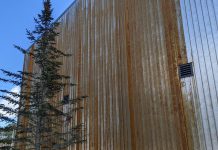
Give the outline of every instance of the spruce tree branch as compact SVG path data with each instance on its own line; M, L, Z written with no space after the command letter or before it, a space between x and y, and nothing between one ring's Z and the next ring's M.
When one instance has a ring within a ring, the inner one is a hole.
M0 113L0 120L4 122L11 123L16 123L16 120L12 118L10 118L6 116L5 115Z
M3 69L0 69L2 73L6 75L7 76L17 79L22 79L22 75L19 74L21 73L14 73L7 71Z
M17 86L20 86L22 83L22 81L19 81L7 79L0 78L0 82L1 81L5 83L11 83Z
M15 99L14 99L9 96L2 95L1 97L0 95L0 98L7 101L12 104L17 105L19 105L19 101Z
M15 109L8 107L3 104L0 104L0 110L2 110L2 111L7 113L8 114L12 115L13 114L17 114L17 109Z

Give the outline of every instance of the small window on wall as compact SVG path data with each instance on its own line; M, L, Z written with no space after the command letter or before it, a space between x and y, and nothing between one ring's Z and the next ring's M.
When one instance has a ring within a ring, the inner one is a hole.
M179 65L179 75L181 79L184 78L190 77L193 76L193 63L185 63L187 64L183 64Z
M69 95L65 95L63 98L62 103L65 104L69 104Z

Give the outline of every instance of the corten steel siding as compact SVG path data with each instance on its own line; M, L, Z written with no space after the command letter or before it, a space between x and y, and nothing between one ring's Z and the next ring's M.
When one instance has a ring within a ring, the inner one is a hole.
M179 79L177 73L177 65L186 61L185 51L179 44L179 36L176 9L176 5L174 1L144 0L95 0L91 1L85 0L79 0L58 20L62 23L60 29L61 34L57 40L57 47L69 53L73 54L71 58L64 60L65 66L62 71L72 76L78 85L76 90L69 90L70 95L88 95L90 98L79 105L84 106L84 111L78 114L77 122L85 122L87 130L87 142L74 148L76 149L127 150L160 149L171 150L192 148L192 144L188 138L185 115L183 107L183 102Z
M33 61L32 57L30 57L26 55L25 54L24 60L23 71L28 72L33 72L34 68L33 65ZM26 127L28 127L29 123L27 122L29 122L28 118L24 117L26 116L20 116L20 118L18 114L18 125L22 125ZM23 91L30 92L31 88L31 80L29 76L28 79L23 82L26 82L27 86L24 88L25 87L21 87L21 91ZM21 149L27 149L28 147L29 146L25 146L29 143L21 142L17 142L19 143L15 143L15 147ZM26 101L21 101L22 106L21 107L26 107L26 109L28 109L30 104L30 103L29 99L26 99ZM28 136L30 136L26 133L17 133L17 137L22 138ZM22 108L18 108L20 109ZM30 50L31 52L31 49Z
M62 97L69 94L71 98L88 94L89 98L77 105L83 106L84 110L76 113L74 120L74 124L85 123L86 128L87 140L84 144L78 144L68 149L75 150L175 150L194 150L215 149L217 142L217 133L214 133L217 124L217 114L212 108L217 107L217 99L209 93L204 97L202 97L202 91L208 92L208 87L215 87L210 84L206 87L199 85L202 82L210 82L210 79L205 79L199 78L199 72L195 71L195 76L180 81L178 73L178 65L192 61L194 62L194 70L198 69L196 65L207 62L200 62L196 58L198 54L192 55L188 44L195 39L188 39L187 32L188 26L185 22L185 12L189 13L185 8L183 4L190 0L77 0L59 19L61 26L59 27L60 35L57 39L57 47L65 52L72 54L71 57L63 59L64 66L61 73L72 76L71 82L76 82L78 86L66 88L59 96ZM214 114L213 116L206 116L207 113ZM207 66L203 66L208 70L212 68ZM213 63L214 68L218 69L216 64ZM63 111L68 111L66 106ZM214 105L210 105L212 100ZM210 75L216 75L214 72ZM217 76L213 77L218 80ZM207 123L204 119L208 119Z

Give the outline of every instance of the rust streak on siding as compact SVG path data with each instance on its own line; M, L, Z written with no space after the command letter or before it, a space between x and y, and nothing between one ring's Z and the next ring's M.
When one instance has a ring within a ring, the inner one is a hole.
M173 0L164 0L162 3L162 8L164 12L165 34L166 32L166 44L168 60L169 74L170 78L171 90L173 98L174 110L175 124L178 131L178 138L182 139L180 144L179 142L180 148L180 149L189 150L190 148L190 144L188 140L187 133L188 131L186 121L186 117L184 111L184 107L181 88L180 83L177 72L177 66L182 63L181 51L179 45L179 40L178 27L177 23L176 14L175 1Z
M60 35L57 39L57 47L65 52L72 54L72 59L63 60L63 65L62 72L70 74L78 85L74 88L64 89L63 94L69 93L72 97L76 96L87 95L89 96L88 100L80 103L77 107L84 106L84 110L76 114L74 124L85 123L86 128L87 141L83 144L72 146L70 150L181 150L192 150L197 148L200 143L194 135L198 135L194 125L197 117L195 114L189 115L192 110L187 107L195 107L195 103L189 101L189 96L181 84L181 80L178 75L178 65L187 62L187 57L185 41L180 10L179 0L81 0L77 0L59 20L61 22L60 31ZM31 63L29 59L25 59L26 63ZM190 84L195 83L189 78ZM186 85L191 91L192 86ZM200 104L196 97L195 101ZM210 128L214 128L213 123ZM193 97L193 93L189 94Z
M132 85L132 69L131 54L130 37L130 33L129 16L129 2L130 1L126 0L125 7L125 23L126 41L127 59L128 75L128 102L130 114L130 119L131 137L131 148L134 150L136 149L136 138L135 127L134 112L134 108L133 100L134 102L133 95L132 90L133 92Z

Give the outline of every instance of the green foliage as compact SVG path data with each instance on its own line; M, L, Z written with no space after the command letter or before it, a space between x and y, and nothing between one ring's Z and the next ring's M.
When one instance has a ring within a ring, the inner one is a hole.
M59 34L57 30L59 23L53 21L51 5L50 0L44 0L43 3L44 8L38 16L34 18L35 24L35 29L32 31L27 30L27 37L34 45L30 51L16 45L14 46L27 57L32 57L32 58L38 69L33 72L29 72L25 70L14 73L2 69L0 70L7 78L0 78L0 81L22 87L21 88L21 92L17 93L6 90L0 90L0 98L14 106L13 108L9 107L4 104L0 104L0 110L5 113L0 115L0 120L7 123L13 123L13 126L9 126L0 128L0 133L12 133L12 131L16 131L16 135L13 137L7 137L1 138L0 143L6 144L5 148L20 148L16 145L21 145L27 149L32 149L39 150L46 145L50 148L55 149L65 148L71 145L84 142L84 124L72 125L68 126L68 131L63 131L63 120L66 120L75 124L72 118L75 117L76 112L81 111L84 107L77 107L77 104L81 101L87 98L87 96L82 96L66 100L61 100L54 102L50 100L54 99L66 86L76 86L76 83L69 83L71 76L60 74L62 65L61 61L63 57L68 57L72 56L63 52L55 47L56 43L56 39ZM67 106L72 108L67 112L63 112L63 107ZM11 117L12 114L15 117ZM14 118L18 116L18 119ZM17 126L14 126L15 122Z

